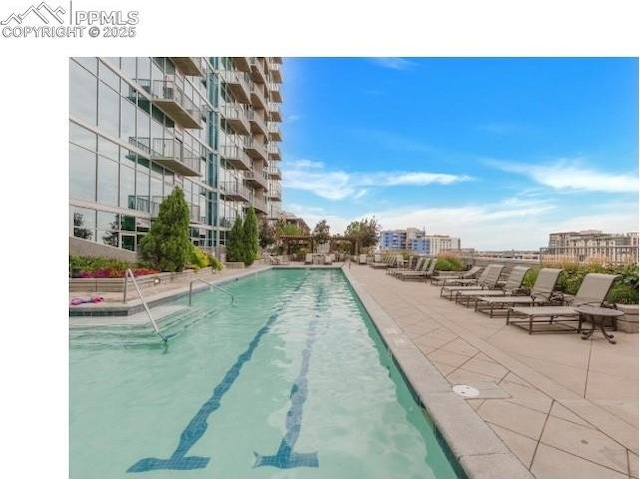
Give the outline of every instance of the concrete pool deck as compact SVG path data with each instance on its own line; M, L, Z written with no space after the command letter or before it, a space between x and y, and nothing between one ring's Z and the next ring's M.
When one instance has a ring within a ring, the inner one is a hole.
M583 342L577 334L528 334L522 330L505 324L504 318L491 318L439 297L440 288L423 282L402 282L388 275L383 271L355 264L345 270L368 309L379 308L392 322L380 329L383 336L386 328L393 334L394 324L404 333L387 343L392 351L408 339L425 359L440 372L448 388L456 384L468 384L480 390L479 398L464 400L531 474L537 478L585 477L590 478L638 478L638 335L617 332L615 345L610 344L599 334ZM464 454L457 450L459 439L448 436L445 426L443 434L465 469L471 460L474 478L484 476L481 462L486 468L486 477L516 477L495 466L512 467L508 463L499 461L501 452L477 454L470 449ZM455 421L455 415L468 413L433 401L437 397L432 393L425 405L440 428L442 418L450 422ZM470 422L467 429L453 432L464 439L464 432L473 437L477 428ZM404 372L412 383L411 366Z
M490 318L439 297L439 287L422 282L402 282L376 269L354 263L344 266L344 271L372 317L380 333L459 462L470 478L520 478L531 477L551 479L579 476L587 478L638 478L638 335L616 332L616 345L609 344L599 333L584 342L577 334L549 334L529 335L521 329L505 325L504 318ZM162 304L188 292L188 282L143 292L150 303ZM223 283L272 268L259 263L250 268L225 270L206 279L215 283ZM106 302L73 307L69 310L101 311L107 314L122 307L122 293L104 293ZM454 384L467 384L481 391L477 399L464 399L450 391ZM71 324L100 324L95 318L70 317ZM127 308L142 307L137 297L128 302ZM109 321L126 322L128 317L109 316ZM294 263L283 267L322 268Z

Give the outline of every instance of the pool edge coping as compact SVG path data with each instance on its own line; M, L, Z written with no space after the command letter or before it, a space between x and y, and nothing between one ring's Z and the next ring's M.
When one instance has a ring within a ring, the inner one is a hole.
M455 459L469 479L492 479L496 478L523 479L534 479L533 475L466 401L452 391L451 386L447 380L415 345L396 322L350 274L349 268L343 266L342 271L370 317L376 329L402 373L419 398L437 430L442 435Z

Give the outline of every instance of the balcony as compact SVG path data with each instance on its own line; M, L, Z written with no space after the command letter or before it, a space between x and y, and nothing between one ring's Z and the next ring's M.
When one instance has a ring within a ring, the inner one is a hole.
M222 80L228 87L238 102L241 103L247 104L251 103L251 90L249 77L247 73L228 70L221 70L219 73Z
M220 193L229 200L236 201L240 201L249 202L251 197L251 193L242 183L238 182L224 182L220 184Z
M254 139L247 137L244 142L244 147L245 151L251 158L268 162L268 158L266 149L265 145L260 143Z
M265 66L265 60L259 57L250 57L249 61L251 69L251 78L254 82L258 83L263 84L267 82Z
M144 88L150 90L149 92L152 96L152 103L183 128L202 129L202 117L206 112L206 107L198 106L189 98L185 94L180 85L174 80L155 80L151 82L147 80L143 84Z
M279 187L271 187L273 188L269 188L267 195L268 198L274 201L281 201L282 199L281 188Z
M281 155L280 148L274 143L269 143L268 148L267 146L268 156L270 161L280 161L281 159Z
M266 136L268 135L268 129L264 119L255 111L252 110L247 112L251 128L251 133L258 133L262 134Z
M249 135L251 130L247 115L247 109L241 104L223 103L220 107L220 113L228 125L239 135Z
M269 94L269 98L275 102L280 103L282 103L282 96L280 91L280 87L277 83L269 82L268 86Z
M250 61L249 57L231 57L231 61L232 60L235 67L240 71L249 73L251 70Z
M267 171L268 175L271 179L281 180L282 178L281 171L278 167L272 166L270 166Z
M265 97L264 91L262 86L255 83L251 85L251 103L255 108L262 109L267 109L267 101Z
M264 214L268 214L268 209L266 203L264 199L254 197L250 202L256 212L262 213Z
M226 160L230 165L237 169L242 170L250 170L252 166L252 161L243 148L236 146L224 146L219 149L220 156Z
M270 61L272 62L269 62L269 69L272 80L276 83L282 83L281 68L281 64L275 63L274 61Z
M282 137L280 131L279 126L275 123L270 122L268 127L269 135L269 140L274 141L282 141Z
M150 158L159 165L184 176L200 176L201 159L205 152L197 153L186 147L179 141L174 138L157 138L152 140Z
M178 69L183 73L188 76L204 76L206 69L203 59L200 57L170 57L170 58Z
M273 102L269 102L268 104L269 120L272 121L278 122L282 122L280 107L277 103Z
M255 188L260 189L266 190L268 187L268 181L264 176L262 172L250 171L244 171L244 180Z

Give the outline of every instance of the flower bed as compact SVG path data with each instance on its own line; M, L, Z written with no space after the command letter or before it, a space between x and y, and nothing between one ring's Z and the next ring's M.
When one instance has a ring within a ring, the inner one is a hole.
M123 278L125 274L126 269L112 268L101 268L91 271L81 271L79 277L82 278ZM151 268L141 267L137 268L132 268L133 275L137 278L143 276L160 273L159 271Z

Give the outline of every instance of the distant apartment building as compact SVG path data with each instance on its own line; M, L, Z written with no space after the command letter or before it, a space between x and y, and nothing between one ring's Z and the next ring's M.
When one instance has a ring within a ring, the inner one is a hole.
M299 228L303 236L304 235L309 235L312 233L310 228L303 218L298 217L294 214L290 212L281 211L280 216L280 220L284 222L285 224L289 225L293 225Z
M443 235L427 235L424 230L416 228L408 228L403 230L387 230L381 231L380 238L380 249L384 251L387 250L408 250L427 255L437 255L443 252L453 250L458 251L460 248L460 239Z
M158 214L160 203L178 186L184 191L190 214L190 236L193 243L203 248L222 251L229 231L236 217L243 217L251 205L258 216L273 219L280 217L281 203L280 141L282 57L74 57L69 60L69 221L70 253L75 254L74 249L109 251L136 252L143 237Z
M571 260L579 262L587 262L592 261L622 264L635 263L638 259L638 232L622 233L604 233L599 230L584 230L586 231L553 233L549 234L549 244L547 248L541 248L541 261L566 260Z

